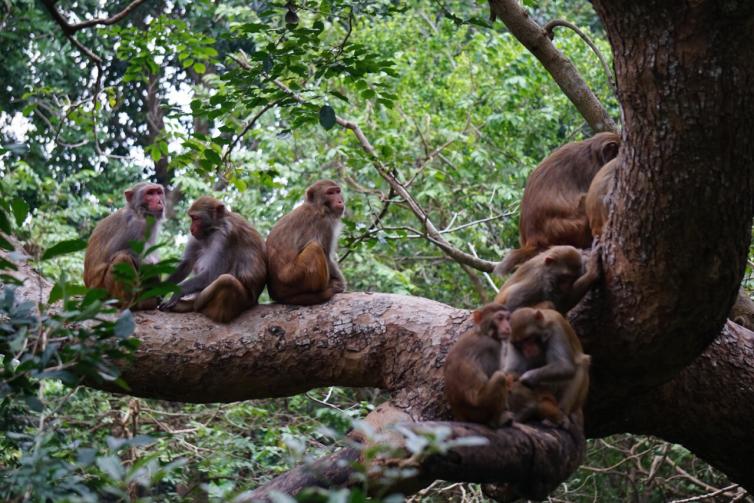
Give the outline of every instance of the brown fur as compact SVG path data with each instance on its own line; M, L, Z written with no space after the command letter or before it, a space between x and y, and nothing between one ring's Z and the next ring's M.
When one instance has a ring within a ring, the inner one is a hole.
M508 319L509 312L503 306L489 305L474 312L474 319L477 326L460 337L448 354L444 367L445 389L447 399L456 420L474 422L495 427L501 426L510 421L507 412L507 383L505 374L500 370L502 344L507 337L509 328ZM505 319L497 318L504 315Z
M583 348L576 334L568 321L557 311L546 309L520 308L511 315L511 332L506 353L505 372L519 377L519 382L533 390L535 397L539 390L552 393L557 400L559 407L566 416L581 409L587 398L589 383L589 369L591 358L583 353ZM540 351L537 357L528 357L523 354L522 344L539 344Z
M734 322L750 330L754 330L754 300L753 302L744 288L740 288L736 301L730 311L729 318Z
M126 206L109 215L98 223L88 241L84 262L84 285L90 288L103 288L114 298L119 300L122 307L128 306L132 309L154 309L159 301L155 299L147 299L133 305L138 292L132 292L130 288L117 280L114 269L117 264L128 264L137 272L140 266L139 258L130 248L129 242L146 239L148 248L156 243L162 218L162 213L155 217L155 223L149 236L145 236L147 229L147 215L151 213L145 206L144 194L148 190L158 188L162 190L160 185L144 182L140 182L126 191ZM162 205L164 210L164 194L162 195Z
M595 176L589 188L585 201L585 208L588 219L591 232L594 237L601 236L603 228L608 219L608 211L607 198L617 171L618 163L618 159L613 159L600 169Z
M616 157L621 140L615 133L603 132L583 141L569 143L560 147L547 157L529 176L521 203L521 210L519 226L520 248L511 251L495 268L495 272L501 275L509 273L519 264L529 259L548 247L556 245L569 245L580 248L589 248L592 238L584 206L584 199L594 176L603 165Z
M186 248L183 258L176 271L167 281L180 283L181 291L177 293L167 302L161 305L161 309L182 312L193 311L200 312L216 322L227 323L248 309L256 305L266 283L267 273L265 244L261 236L243 217L226 209L222 202L208 196L202 196L193 203L188 212L192 219L192 235ZM197 293L194 301L181 301L180 297ZM193 270L194 276L183 281Z
M516 378L510 375L508 387L508 407L511 412L515 421L523 423L533 420L548 420L556 424L561 424L567 419L559 407L558 402L553 393L544 389L532 389L524 385Z
M571 246L555 246L522 264L502 287L493 302L505 305L511 311L527 306L552 308L565 313L578 303L592 285L599 277L599 250L593 250L590 258L585 265L580 251Z
M281 303L308 305L321 303L328 300L335 294L345 291L346 283L334 257L344 205L339 186L335 182L328 180L320 180L308 188L304 203L280 219L272 229L267 239L269 276L268 283L268 291L274 300ZM329 194L337 188L339 194Z

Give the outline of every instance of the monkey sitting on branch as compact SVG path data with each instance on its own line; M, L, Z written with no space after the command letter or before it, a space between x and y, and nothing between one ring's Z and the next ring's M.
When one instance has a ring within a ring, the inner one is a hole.
M223 203L209 196L202 196L193 203L188 212L191 221L190 230L191 234L182 259L175 272L168 278L168 282L177 283L180 290L158 307L162 310L182 312L199 311L218 323L226 323L257 304L258 298L264 288L267 275L265 244L259 233L241 216L228 210ZM182 300L182 298L197 293L195 298ZM192 271L193 276L185 280Z
M510 381L509 406L516 420L521 422L533 419L548 419L557 424L563 424L571 414L581 410L587 398L591 357L583 353L582 345L569 322L557 311L549 309L520 308L513 312L510 319L511 332L507 344L503 371Z
M511 331L509 322L510 313L504 306L497 304L489 304L472 312L475 325L473 329L462 335L449 352L444 367L445 392L455 420L474 422L494 427L500 427L510 422L510 416L507 412L507 387L506 376L501 367L501 350Z
M600 271L599 261L600 255L600 248L593 249L588 259L584 259L580 251L572 246L555 246L522 264L502 287L496 296L494 302L505 305L509 310L514 311L521 307L538 307L554 309L564 314L577 304L599 277Z
M337 263L336 256L337 241L342 227L341 218L345 210L344 199L338 184L329 180L319 180L307 189L304 203L283 217L274 225L267 239L269 277L268 282L268 290L272 299L280 303L304 305L318 304L328 301L334 294L345 292L346 283Z
M130 241L146 240L145 250L153 247L156 243L163 217L165 205L165 194L161 185L141 181L125 191L126 206L100 221L95 228L87 244L84 263L84 285L89 288L103 288L113 297L119 300L121 306L133 309L155 309L160 301L156 298L145 299L134 304L137 293L117 278L116 267L120 264L124 264L137 272L141 265L141 259L130 247ZM147 262L157 262L156 254L151 254L144 259Z
M557 149L541 162L528 178L521 203L519 227L520 248L510 251L495 269L495 273L504 275L514 270L516 266L528 260L549 247L557 245L568 245L583 249L591 247L592 237L585 207L585 199L593 179L600 168L617 156L621 138L613 132L603 132L583 141L569 143Z

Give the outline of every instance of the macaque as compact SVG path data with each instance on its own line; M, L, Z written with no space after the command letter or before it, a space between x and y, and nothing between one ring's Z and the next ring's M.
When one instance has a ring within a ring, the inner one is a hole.
M533 389L521 383L517 376L511 374L507 374L508 388L508 408L516 422L524 423L534 420L548 420L557 425L561 425L566 421L566 417L559 407L558 402L553 393L543 388Z
M613 159L599 170L592 181L585 199L585 208L591 232L595 238L602 235L602 231L608 217L608 213L607 198L617 171L618 163L618 159Z
M754 331L754 301L752 301L745 289L742 286L739 290L736 301L730 311L728 316L730 320L750 330Z
M552 419L561 424L563 419L550 417L549 406L545 403L550 400L546 393L551 393L565 417L582 408L588 394L590 357L584 354L581 344L569 322L557 311L549 309L520 308L513 312L510 319L511 331L506 350L504 369L506 375L532 390L531 398L535 402L528 405L514 401L515 409L511 407L513 414L519 416L526 407L534 406L535 416Z
M519 230L521 247L510 251L493 272L502 275L509 273L519 264L528 260L550 246L568 245L580 248L590 248L592 237L584 206L584 200L593 178L601 167L617 156L621 138L616 133L604 132L583 141L569 143L560 147L543 160L528 178L521 203Z
M585 262L580 251L571 246L554 246L521 265L505 283L496 296L494 302L505 305L509 310L514 311L520 307L538 307L554 309L564 314L577 304L599 277L599 266L600 248L593 249L590 256Z
M473 312L473 317L476 327L460 337L448 354L444 367L445 389L447 398L456 420L480 423L493 427L502 426L510 421L507 409L506 390L507 386L506 377L501 368L501 350L510 333L510 313L504 306L497 304L489 304Z
M84 263L84 285L90 288L103 288L114 298L119 300L121 306L133 309L156 309L160 299L146 299L134 304L136 293L116 278L115 267L119 264L127 264L137 272L140 266L140 258L130 247L129 241L146 240L146 249L155 245L163 218L165 203L165 194L161 185L141 181L125 191L126 206L100 221L95 228L88 242ZM157 261L156 254L151 254L144 259L149 264Z
M161 310L171 310L179 312L199 311L216 322L227 323L258 303L258 298L264 288L267 275L265 244L259 233L241 216L228 210L223 203L209 196L202 196L191 205L188 212L191 221L190 230L191 234L182 258L175 272L168 278L169 282L178 284L180 291L159 306ZM196 293L195 298L181 299Z
M344 200L340 188L335 182L328 180L319 180L307 189L304 203L299 206L279 220L271 230L267 240L269 278L268 290L272 299L280 303L304 305L318 304L328 301L334 294L345 292L346 283L337 263L336 256L336 246L342 225L340 220L345 210Z

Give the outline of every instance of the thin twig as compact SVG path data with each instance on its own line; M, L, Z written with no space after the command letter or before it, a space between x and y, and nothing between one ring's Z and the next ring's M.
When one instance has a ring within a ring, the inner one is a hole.
M588 35L587 35L575 25L565 20L553 20L545 25L544 29L551 41L554 37L554 28L559 26L571 29L581 37L598 57L608 80L609 85L613 94L617 94L617 88L613 76L606 59Z
M66 35L70 35L80 30L98 25L111 25L120 21L137 8L141 4L146 0L135 0L121 11L114 15L108 18L97 18L74 24L69 23L57 9L56 6L57 0L43 0L42 2L54 19L62 28Z
M728 486L707 494L692 497L683 499L673 500L669 503L685 503L707 499L721 494L731 490L739 487L739 484L732 484Z
M229 146L222 159L222 164L226 164L231 153L237 144L248 132L255 124L260 117L267 111L279 104L280 100L276 100L269 103L263 107L259 111L244 128L241 133L237 136Z
M378 172L407 204L411 210L422 223L426 230L427 239L434 243L449 256L458 262L469 266L481 271L491 272L497 263L479 259L454 247L444 239L423 209L394 175L380 160L374 148L364 134L360 127L355 123L336 116L336 123L345 129L349 129L356 137L363 150L371 157L372 163ZM275 79L273 83L300 103L307 103L300 96L279 80Z

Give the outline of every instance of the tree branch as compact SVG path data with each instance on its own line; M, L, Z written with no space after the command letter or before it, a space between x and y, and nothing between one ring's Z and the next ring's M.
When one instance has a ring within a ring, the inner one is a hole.
M435 244L447 255L456 261L481 271L490 272L494 269L496 262L479 259L456 248L446 241L434 225L427 214L413 197L384 164L380 160L375 150L358 125L355 123L336 116L336 123L345 129L351 130L356 137L361 147L370 157L374 166L382 178L386 180L390 186L408 205L411 210L422 223L431 242ZM274 80L275 85L301 103L307 103L300 96L279 80ZM234 58L238 63L243 64L239 59Z
M527 11L519 4L518 0L489 0L492 21L496 18L500 19L517 39L538 59L595 132L604 131L616 131L617 127L605 109L580 75L575 67L553 44L546 31L530 18Z
M42 0L43 4L50 13L53 18L61 27L66 35L71 35L83 29L98 25L111 25L120 21L142 4L146 0L135 0L121 11L114 15L108 18L97 18L73 24L69 23L65 17L56 8L57 0Z

